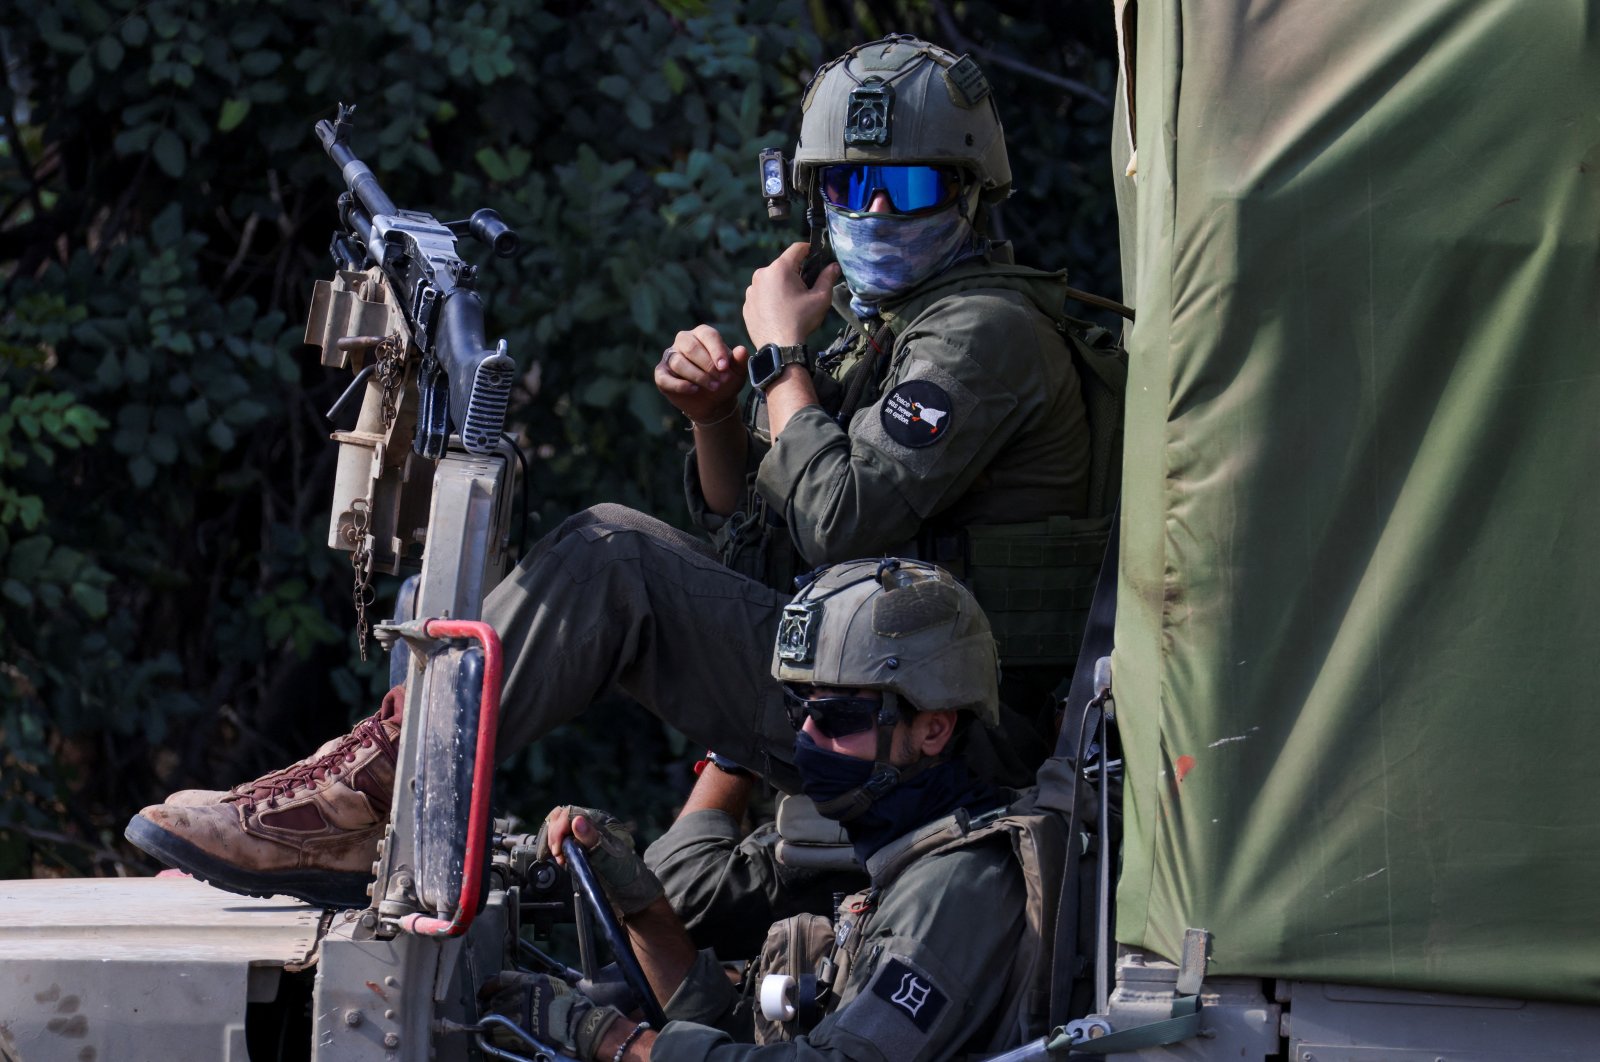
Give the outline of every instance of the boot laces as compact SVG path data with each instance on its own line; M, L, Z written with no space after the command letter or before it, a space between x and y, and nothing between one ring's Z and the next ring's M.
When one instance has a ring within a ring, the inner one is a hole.
M226 799L244 801L246 813L252 812L258 803L265 803L269 809L278 807L278 800L289 798L302 789L310 789L325 778L339 775L345 764L356 761L359 750L377 745L392 759L396 753L396 746L378 714L362 720L327 753L313 760L306 760L269 773L236 789L234 795Z

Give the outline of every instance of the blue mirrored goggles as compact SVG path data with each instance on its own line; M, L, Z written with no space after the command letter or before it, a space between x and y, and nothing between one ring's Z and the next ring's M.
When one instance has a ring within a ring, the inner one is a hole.
M820 186L826 203L853 212L866 212L878 191L886 193L895 212L905 214L922 212L945 205L954 199L960 190L960 174L953 168L922 165L841 164L822 167L819 173Z
M818 732L828 738L840 738L871 729L879 725L893 725L899 717L896 710L879 699L847 696L806 696L801 692L786 685L784 689L785 707L794 730L800 730L809 716L813 721Z

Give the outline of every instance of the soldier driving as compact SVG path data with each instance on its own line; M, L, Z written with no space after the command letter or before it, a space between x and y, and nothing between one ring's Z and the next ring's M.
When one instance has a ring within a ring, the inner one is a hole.
M697 952L655 875L639 860L624 829L605 813L560 806L547 819L543 843L556 852L570 831L585 848L625 923L655 995L666 1002L668 1026L648 1031L548 975L506 974L486 990L496 1010L581 1060L735 1059L754 1054L816 1054L831 1058L929 1060L1013 1046L1038 1032L1030 987L1045 971L1036 947L1046 904L1029 890L1040 860L1059 854L1060 820L1008 810L1010 795L973 775L959 750L966 727L993 718L998 701L995 646L986 618L970 594L944 571L914 561L874 560L840 564L819 575L788 607L771 669L784 686L800 783L824 813L842 822L871 876L868 889L840 902L835 921L804 914L772 926L761 960L747 968L741 993L710 950ZM686 814L658 844L684 850L715 840L726 827L701 813Z
M633 510L605 504L575 515L538 543L484 602L483 618L500 633L507 656L498 750L507 755L579 714L608 688L619 688L682 732L794 791L801 784L782 692L764 666L797 572L852 556L892 552L951 556L962 576L995 595L994 622L1015 621L1001 637L1009 681L1030 689L1028 709L1058 680L1073 639L1068 606L1039 591L1059 573L1036 566L1055 553L1044 521L1084 511L1090 447L1080 382L1060 330L1064 277L1010 265L1008 248L987 238L987 209L1009 192L1011 176L995 100L975 62L914 38L893 37L857 48L822 68L807 89L793 171L839 261L844 283L804 285L799 243L754 275L744 310L755 355L705 325L678 334L655 370L658 387L695 424L686 484L693 517L716 536L720 559L703 542ZM325 906L362 906L390 801L400 700L391 696L382 711L304 761L226 791L185 790L137 814L126 829L129 840L159 858L225 889L254 894L283 893ZM969 735L967 759L984 777L1021 781L1044 751L1030 722L996 706ZM802 342L826 315L830 300L847 324L837 341L814 357ZM745 368L756 391L748 427L736 416ZM982 558L1033 558L984 576Z

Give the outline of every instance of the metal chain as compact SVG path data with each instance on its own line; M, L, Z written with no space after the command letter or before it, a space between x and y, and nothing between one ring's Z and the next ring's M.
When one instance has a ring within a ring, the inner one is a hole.
M351 549L351 561L353 573L352 599L356 615L356 634L361 661L366 662L370 630L367 611L376 598L371 579L372 558L368 533L371 526L369 498L356 498L351 503L351 522L343 533ZM396 332L384 338L376 345L374 374L382 390L380 410L383 430L387 432L397 417L398 400L405 373L404 341Z
M397 416L397 401L403 381L405 365L404 344L399 334L395 333L382 339L375 350L376 362L375 375L382 388L381 412L383 429L386 433Z
M371 551L368 543L370 523L370 504L367 498L358 498L351 502L352 520L345 532L346 540L353 545L351 559L353 571L352 599L355 607L357 622L356 631L361 661L366 662L369 633L367 609L374 601L375 595L371 583Z

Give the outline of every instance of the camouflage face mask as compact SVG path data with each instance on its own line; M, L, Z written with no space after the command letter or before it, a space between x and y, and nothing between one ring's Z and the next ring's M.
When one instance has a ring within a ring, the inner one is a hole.
M852 309L863 316L875 314L877 305L915 288L919 284L979 251L979 241L969 221L961 214L959 201L944 209L921 215L853 214L827 204L827 223L832 246L852 295Z

